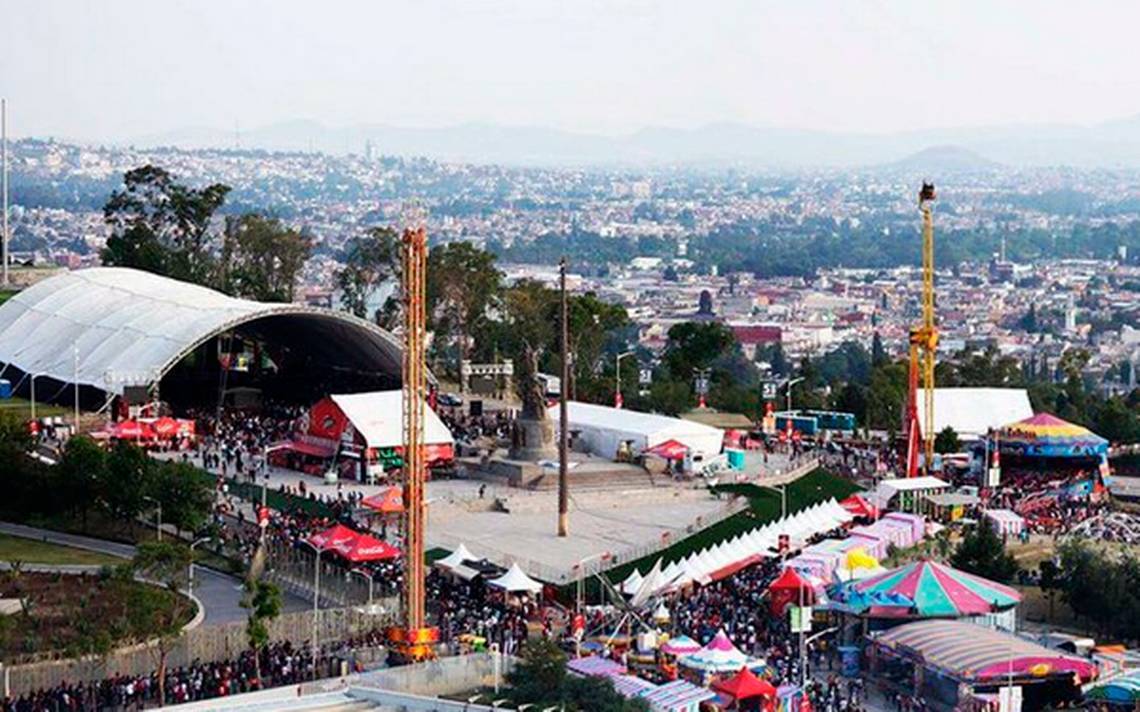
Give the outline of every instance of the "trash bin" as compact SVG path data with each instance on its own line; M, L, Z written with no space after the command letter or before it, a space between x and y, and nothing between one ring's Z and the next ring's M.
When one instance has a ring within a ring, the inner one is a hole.
M730 468L734 470L743 470L745 466L745 454L743 450L735 449L726 449L725 452L728 462Z
M12 389L11 382L6 379L0 379L0 399L10 399L12 396Z

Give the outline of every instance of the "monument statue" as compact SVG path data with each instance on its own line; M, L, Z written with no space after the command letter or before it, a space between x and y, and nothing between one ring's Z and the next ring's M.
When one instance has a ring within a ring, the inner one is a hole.
M520 398L522 402L521 410L511 429L511 439L510 458L516 460L540 460L553 459L557 457L554 426L547 412L544 386L539 378L538 351L528 344L524 347L523 362L523 372L517 380Z

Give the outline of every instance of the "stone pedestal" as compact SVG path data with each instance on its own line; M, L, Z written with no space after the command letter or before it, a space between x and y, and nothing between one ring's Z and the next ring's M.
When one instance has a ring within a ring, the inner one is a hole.
M558 459L558 450L555 440L555 428L553 423L550 419L538 420L519 419L514 422L511 440L512 444L509 457L513 460L532 461Z

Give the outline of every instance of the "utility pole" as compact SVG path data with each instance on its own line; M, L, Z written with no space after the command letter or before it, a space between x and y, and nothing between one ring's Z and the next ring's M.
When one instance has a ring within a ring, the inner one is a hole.
M564 256L560 261L561 338L561 380L559 398L559 478L558 482L559 500L558 537L567 537L569 528L568 515L568 448L569 444L568 401L568 387L570 374L569 361L568 306L566 287L566 273L567 261Z
M6 99L0 97L0 139L2 158L2 168L0 168L0 192L2 192L2 234L0 238L2 242L2 250L0 250L0 261L2 261L2 286L7 288L10 284L9 271L9 192L8 179L9 175L8 162L8 152L6 106Z

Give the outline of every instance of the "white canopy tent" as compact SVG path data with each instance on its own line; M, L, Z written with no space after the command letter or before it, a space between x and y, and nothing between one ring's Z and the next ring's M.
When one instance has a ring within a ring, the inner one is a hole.
M435 566L450 570L462 565L466 561L471 561L477 559L467 548L464 543L460 543L458 547L447 556L434 562Z
M542 591L543 584L529 577L516 563L512 563L506 574L499 578L488 581L488 585L504 590L510 593L529 593L536 594Z
M404 403L402 389L329 396L348 419L370 448L392 448L402 446L404 442L402 416ZM433 409L424 407L424 442L429 445L454 444L450 431Z
M723 440L723 431L717 428L682 419L578 402L571 400L568 404L568 415L571 429L580 433L579 437L590 452L601 457L613 458L622 441L632 441L633 451L637 453L670 440L675 440L689 448L695 458L709 458L720 453ZM550 407L549 413L554 422L558 422L558 405Z
M985 437L988 431L1034 416L1027 391L1023 389L1001 388L934 388L934 432L939 433L947 427L952 428L962 441L968 442L980 440ZM917 403L919 424L925 422L925 401L920 398Z

